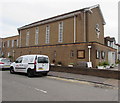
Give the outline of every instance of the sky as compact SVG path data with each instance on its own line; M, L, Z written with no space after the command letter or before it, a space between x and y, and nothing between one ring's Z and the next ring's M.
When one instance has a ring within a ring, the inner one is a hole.
M104 30L104 34L106 38L106 36L115 37L117 42L118 42L118 0L1 0L0 3L0 37L4 38L6 37L18 35L18 33L17 28L21 27L25 25L51 17L69 12L91 6L99 4L104 18L106 23Z

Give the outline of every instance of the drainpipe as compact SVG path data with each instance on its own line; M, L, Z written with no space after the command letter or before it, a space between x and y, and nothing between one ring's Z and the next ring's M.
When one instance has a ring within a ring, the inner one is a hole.
M21 47L21 31L19 29L19 47Z
M76 15L74 15L74 44L76 41Z
M86 10L84 10L84 42L86 42Z

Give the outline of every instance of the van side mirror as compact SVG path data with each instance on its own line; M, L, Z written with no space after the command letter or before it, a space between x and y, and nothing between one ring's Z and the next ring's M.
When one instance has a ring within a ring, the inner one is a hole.
M15 63L18 63L18 61L15 61Z

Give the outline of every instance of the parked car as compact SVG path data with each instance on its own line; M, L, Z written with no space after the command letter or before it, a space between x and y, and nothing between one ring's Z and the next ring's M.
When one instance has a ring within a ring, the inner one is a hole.
M31 77L38 74L39 75L40 74L47 75L47 74L49 71L49 60L48 56L44 55L23 55L25 56L21 56L16 59L16 61L12 63L10 69L10 73L12 74L16 72L18 72L27 73L28 77Z
M6 58L0 58L0 69L2 70L9 69L11 64L11 63L10 59Z

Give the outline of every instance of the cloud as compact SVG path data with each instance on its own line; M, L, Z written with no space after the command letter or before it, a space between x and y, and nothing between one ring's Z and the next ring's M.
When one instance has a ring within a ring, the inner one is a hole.
M10 35L11 37L11 34L16 35L18 34L17 29L18 28L27 24L41 20L47 18L62 14L68 12L72 11L86 7L92 6L98 4L100 4L101 9L106 22L105 31L105 35L116 36L117 38L118 32L117 34L118 30L117 24L118 22L118 9L117 4L118 6L118 0L103 0L105 1L97 0L21 0L1 0L0 7L2 13L0 13L0 26L2 29L2 30L0 29L0 37L3 36L5 37ZM5 35L2 35L3 34Z

